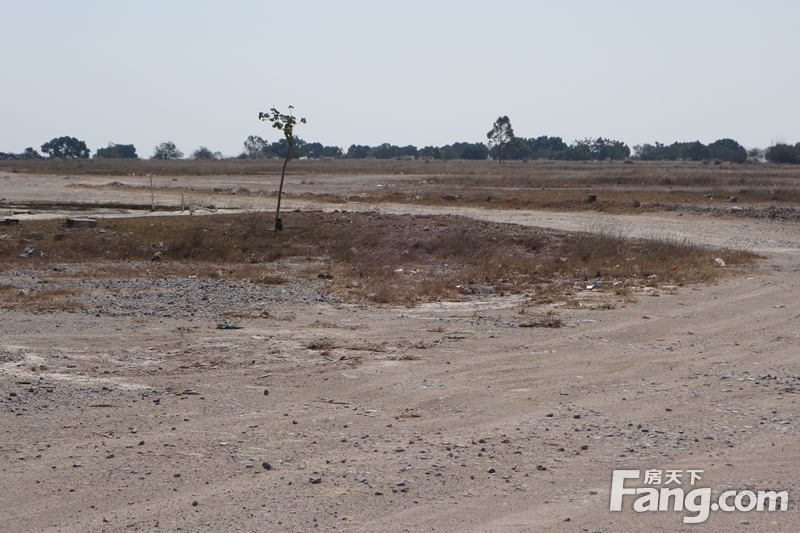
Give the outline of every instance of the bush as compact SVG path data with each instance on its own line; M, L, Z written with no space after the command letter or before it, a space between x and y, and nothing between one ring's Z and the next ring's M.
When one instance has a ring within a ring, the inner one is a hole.
M205 146L201 146L191 154L192 159L199 160L213 160L220 159L223 155L219 152L213 152Z

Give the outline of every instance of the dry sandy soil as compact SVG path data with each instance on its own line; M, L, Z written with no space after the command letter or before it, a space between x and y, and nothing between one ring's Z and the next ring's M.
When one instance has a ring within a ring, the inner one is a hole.
M710 246L744 247L766 256L758 265L713 285L644 292L610 310L591 305L598 296L585 290L572 295L573 304L532 308L519 298L489 295L464 302L427 304L408 308L345 305L330 299L296 301L280 291L236 306L269 310L269 317L241 321L242 330L219 330L223 313L178 319L157 314L108 316L86 311L0 310L0 531L39 531L470 531L503 532L800 531L799 497L800 350L800 233L796 224L764 220L711 218L679 213L632 216L421 207L416 212L464 214L471 217L575 231L612 227L631 235L680 235ZM715 500L724 490L789 490L788 511L713 512L702 525L683 524L684 512L634 512L630 495L619 513L608 510L614 469L703 470L695 487L711 487ZM11 201L106 201L117 192L66 186L107 183L111 179L13 176L0 179L0 195ZM324 205L289 201L287 207L410 212L408 205ZM520 328L530 315L553 309L565 324L560 328ZM242 294L236 282L222 279L207 288L218 310L225 307L225 292ZM28 270L2 273L0 281L15 284L44 273ZM168 303L182 289L143 288ZM274 199L249 199L237 208L269 208ZM150 191L125 191L126 201L147 203ZM99 287L96 296L113 300L121 293ZM237 186L231 179L219 178L206 187ZM383 177L357 177L378 184Z

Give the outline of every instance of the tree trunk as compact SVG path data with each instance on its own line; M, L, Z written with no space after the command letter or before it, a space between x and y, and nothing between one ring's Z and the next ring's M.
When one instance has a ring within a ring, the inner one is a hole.
M291 151L292 145L292 140L287 139L287 153L282 170L281 178L279 187L277 205L275 223L275 231L280 231L283 229L282 222L280 216L280 208L281 204L282 190L284 182L285 171L290 158Z

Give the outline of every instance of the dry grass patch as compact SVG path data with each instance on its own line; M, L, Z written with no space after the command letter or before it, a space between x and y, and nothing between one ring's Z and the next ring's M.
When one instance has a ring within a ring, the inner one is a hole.
M65 228L60 221L22 221L0 243L0 262L4 267L49 266L54 264L79 263L94 276L151 276L192 275L276 284L301 275L348 300L381 303L408 303L446 299L492 297L486 294L525 294L543 301L577 284L601 283L606 291L616 279L629 284L678 286L698 282L710 282L730 270L715 267L716 256L732 266L754 262L757 255L744 251L707 249L687 241L665 238L629 239L608 229L596 228L592 232L574 233L484 222L453 216L384 215L373 213L343 213L294 212L285 214L285 231L274 233L272 215L262 213L192 217L162 217L158 219L108 219L103 228ZM36 244L46 255L38 258L18 258L19 253L27 244L25 236L34 231L45 234ZM320 280L315 273L331 273L331 279ZM151 262L157 251L160 260Z
M84 291L71 288L59 288L40 290L17 289L9 285L0 286L0 308L17 309L54 310L81 309L84 305L79 297Z

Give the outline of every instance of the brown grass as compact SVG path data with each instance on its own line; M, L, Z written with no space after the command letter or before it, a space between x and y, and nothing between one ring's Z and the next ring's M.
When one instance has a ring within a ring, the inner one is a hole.
M571 233L482 222L460 217L298 212L285 214L285 231L274 233L272 215L260 213L244 215L214 215L199 217L161 217L157 219L110 219L97 228L66 228L58 221L24 221L8 230L6 238L0 241L0 263L7 267L69 263L88 263L93 271L119 275L127 268L142 276L141 261L148 262L149 275L160 276L189 273L203 277L240 277L258 283L281 283L287 276L311 278L352 301L368 300L379 303L413 302L462 297L466 287L479 297L483 287L491 287L493 294L526 294L542 299L571 285L599 281L611 291L610 282L680 285L712 281L726 271L715 267L714 257L722 257L729 266L754 262L756 255L744 251L704 249L690 242L667 239L628 239L603 228L591 233ZM25 237L33 230L46 235L35 243L46 255L39 258L20 259L17 254L30 243ZM333 280L317 280L318 272L332 272ZM149 262L157 253L161 260Z
M59 288L40 290L29 290L17 289L10 285L2 285L0 289L0 308L19 309L54 310L79 309L83 306L78 296L83 292L77 289Z

